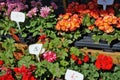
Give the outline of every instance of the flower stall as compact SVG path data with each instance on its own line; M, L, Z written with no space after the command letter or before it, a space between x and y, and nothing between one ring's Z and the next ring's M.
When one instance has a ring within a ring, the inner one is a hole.
M115 41L119 42L120 26L119 8L120 6L119 4L114 4L106 8L106 10L103 10L101 5L97 5L97 0L92 0L84 4L79 2L73 2L69 3L65 11L60 13L60 5L55 1L50 1L46 3L42 0L43 1L37 0L39 1L33 0L28 1L26 0L0 0L0 80L120 80L120 68L119 64L120 58L119 52L107 52L99 51L96 46L94 53L91 49L86 48L87 46L82 46L83 48L79 48L80 45L76 46L77 41L81 40L87 36L86 40L89 37L93 40L94 44L98 44L102 41L106 43L110 47ZM120 50L115 48L114 51L118 51ZM100 48L103 46L101 44ZM86 41L88 42L91 40Z

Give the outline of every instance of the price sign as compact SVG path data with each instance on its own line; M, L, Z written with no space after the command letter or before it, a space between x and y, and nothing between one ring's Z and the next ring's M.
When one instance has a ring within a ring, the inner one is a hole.
M67 69L67 71L65 75L65 80L83 80L84 78L83 74L82 74L78 72L73 70Z
M25 20L25 14L21 12L13 12L15 11L11 12L10 18L11 20L16 22L19 29L20 29L19 21L20 22L24 22Z
M103 5L103 9L106 10L106 6L108 5L112 5L114 2L114 0L98 0L98 2L97 3L101 5Z

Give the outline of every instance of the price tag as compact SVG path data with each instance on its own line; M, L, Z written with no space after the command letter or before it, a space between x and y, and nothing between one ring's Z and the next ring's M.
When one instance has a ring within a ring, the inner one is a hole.
M46 51L45 50L43 47L43 44L33 44L29 46L29 53L32 54L36 55L36 56L38 59L39 61L39 54L41 54Z
M103 9L106 10L106 6L108 5L112 5L114 2L114 0L98 0L98 4L103 5Z
M82 74L78 72L73 70L67 69L67 71L65 75L65 80L83 80L84 78L83 74Z
M19 21L20 22L24 22L25 20L25 14L21 12L17 12L13 11L14 12L11 12L10 18L11 20L16 22L19 29L20 29Z

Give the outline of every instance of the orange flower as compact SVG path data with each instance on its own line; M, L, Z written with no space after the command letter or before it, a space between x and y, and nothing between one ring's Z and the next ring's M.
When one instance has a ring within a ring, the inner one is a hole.
M119 28L120 28L120 22L119 25L118 23L116 27Z
M56 27L55 25L56 30L60 30L60 24L56 24Z
M90 30L93 30L95 26L93 24L92 26L88 26L89 31Z
M61 28L62 31L65 31L66 29L65 25L64 27L63 25Z
M116 17L113 15L108 15L103 17L103 21L109 24L116 24L117 22L117 17Z
M90 15L94 18L96 19L99 18L99 14L97 10L93 9L95 10L91 10Z
M104 30L105 29L104 26L99 26L99 28L98 26L99 30Z
M112 21L112 16L106 15L108 16L104 16L103 18L103 20L105 23L109 23L109 25Z
M117 24L117 18L115 17L114 19L113 17L112 24Z
M73 26L71 26L70 29L70 31L75 31L77 29Z
M69 13L65 13L67 14L63 15L63 19L67 19L73 14Z
M56 27L56 30L61 30L66 32L69 31L74 31L78 28L79 28L82 22L81 18L78 18L80 17L76 14L72 15L68 13L67 13L63 15L64 17L62 19L58 20L58 21L55 27ZM69 17L68 18L68 16L69 16Z
M103 18L99 18L95 21L95 25L98 26L103 26L103 22L104 23L102 19Z
M104 32L106 33L110 33L114 31L113 27L109 25L107 26L105 26L105 28Z
M120 28L120 17L118 17L117 20L117 26L115 27Z

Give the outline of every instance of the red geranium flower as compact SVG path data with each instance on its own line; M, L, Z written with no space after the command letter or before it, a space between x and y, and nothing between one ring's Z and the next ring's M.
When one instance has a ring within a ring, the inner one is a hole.
M45 41L46 37L46 35L40 35L42 36L38 37L38 41L39 39L43 44L47 41Z
M7 74L0 76L0 80L14 80L13 76L9 73L5 73Z
M100 54L97 59L95 63L95 65L98 69L107 70L111 70L113 65L113 61L111 57L103 55L104 54Z
M36 78L31 74L23 74L22 80L36 80Z
M76 61L78 58L76 55L72 54L71 56L72 60Z
M22 80L36 80L34 76L32 74L33 70L37 69L36 68L35 66L31 65L30 68L27 68L23 65L21 68L17 67L19 68L14 68L14 72L19 75L22 75Z
M77 61L78 65L81 65L83 63L81 59L77 59L79 60Z
M89 56L87 55L85 55L83 61L85 62L89 62Z
M20 68L18 67L14 68L14 72L18 74L22 74L27 73L28 70L27 69L24 65Z
M1 67L4 63L4 61L2 60L0 60L0 65Z

